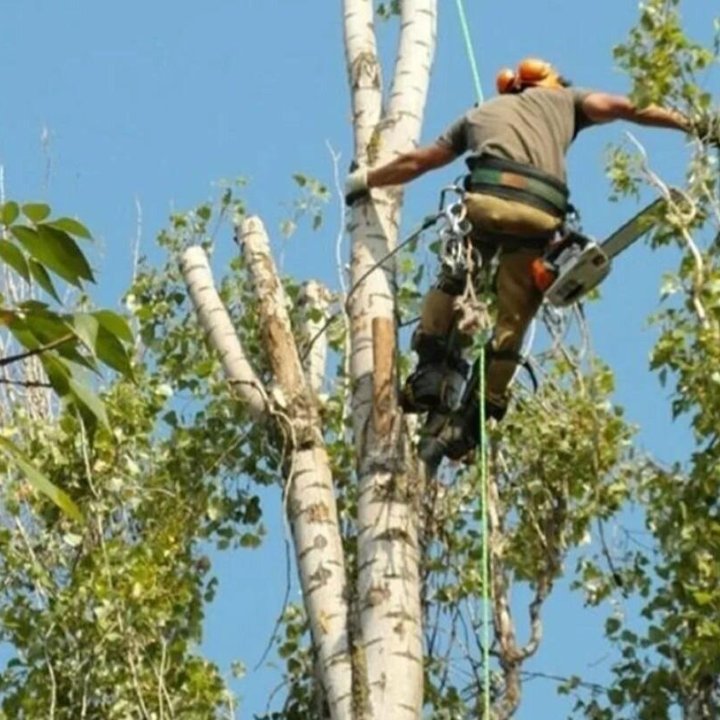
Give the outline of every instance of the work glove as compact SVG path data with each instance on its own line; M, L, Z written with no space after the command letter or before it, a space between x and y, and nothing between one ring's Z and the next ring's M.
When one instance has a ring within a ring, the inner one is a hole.
M359 166L354 161L350 167L350 172L345 181L345 201L348 206L352 206L357 201L369 197L369 191L367 182L368 168Z

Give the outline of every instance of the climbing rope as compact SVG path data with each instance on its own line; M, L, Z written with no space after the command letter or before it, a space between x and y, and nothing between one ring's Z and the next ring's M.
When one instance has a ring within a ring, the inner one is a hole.
M463 0L457 0L457 5L460 22L465 42L467 53L478 101L480 103L484 102L484 97L482 87L471 36L467 19L464 7Z
M483 720L490 720L490 689L491 685L490 662L490 603L491 599L489 569L488 486L487 463L487 447L486 418L484 397L485 393L485 342L479 350L479 395L480 449L478 455L481 495L482 539L482 566L483 608L483 675L484 707Z
M480 431L478 460L479 468L481 503L482 547L483 627L483 720L490 720L490 694L491 684L490 661L490 604L491 600L489 556L489 525L487 455L487 442L485 404L485 339L484 336L478 350L479 372L479 411ZM464 7L463 0L457 0L458 13L478 102L483 104L484 96L469 27Z

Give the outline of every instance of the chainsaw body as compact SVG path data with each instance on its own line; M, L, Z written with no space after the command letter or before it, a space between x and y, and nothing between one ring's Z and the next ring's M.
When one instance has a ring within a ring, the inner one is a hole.
M601 246L589 238L577 232L570 232L540 260L546 273L545 292L546 299L554 306L563 307L572 304L600 284L611 271L611 261Z
M572 229L559 240L551 244L547 252L533 263L532 272L536 286L544 293L548 302L557 307L564 307L577 301L602 282L610 272L612 259L648 232L657 222L666 205L665 198L658 198L642 209L632 218L600 243ZM671 189L670 196L676 202L683 197L676 191Z

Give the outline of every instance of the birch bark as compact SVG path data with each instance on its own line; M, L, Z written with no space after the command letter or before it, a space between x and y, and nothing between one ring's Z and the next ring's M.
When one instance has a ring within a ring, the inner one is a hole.
M349 647L345 565L329 460L324 445L313 391L308 385L300 360L287 311L287 300L270 253L268 240L262 223L256 218L248 218L239 229L238 236L254 280L258 299L257 309L264 332L264 340L277 386L268 393L249 363L213 283L206 255L201 248L191 247L182 255L181 268L198 316L210 343L220 356L225 371L255 415L272 415L283 424L289 435L285 493L303 594L310 621L313 641L318 653L323 687L332 720L349 720L352 716L352 677Z
M349 309L351 324L351 374L354 389L353 414L360 490L358 504L358 578L356 600L358 607L371 718L419 718L422 706L423 682L419 560L414 483L406 469L407 443L396 401L396 341L394 264L382 260L396 246L401 195L393 191L373 191L373 202L361 203L353 209L350 226L352 247L351 272L354 290ZM381 92L372 26L372 3L361 0L345 0L345 37L355 131L355 158L368 166L417 145L434 51L436 11L436 0L409 0L403 1L398 55L387 114L380 114Z

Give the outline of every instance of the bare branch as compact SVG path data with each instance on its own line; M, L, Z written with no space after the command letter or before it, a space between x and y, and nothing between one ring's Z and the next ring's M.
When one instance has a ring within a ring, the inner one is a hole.
M74 334L70 333L40 347L14 355L3 357L5 358L0 358L0 367L9 365L43 353L54 349L61 346L66 343L75 338Z

